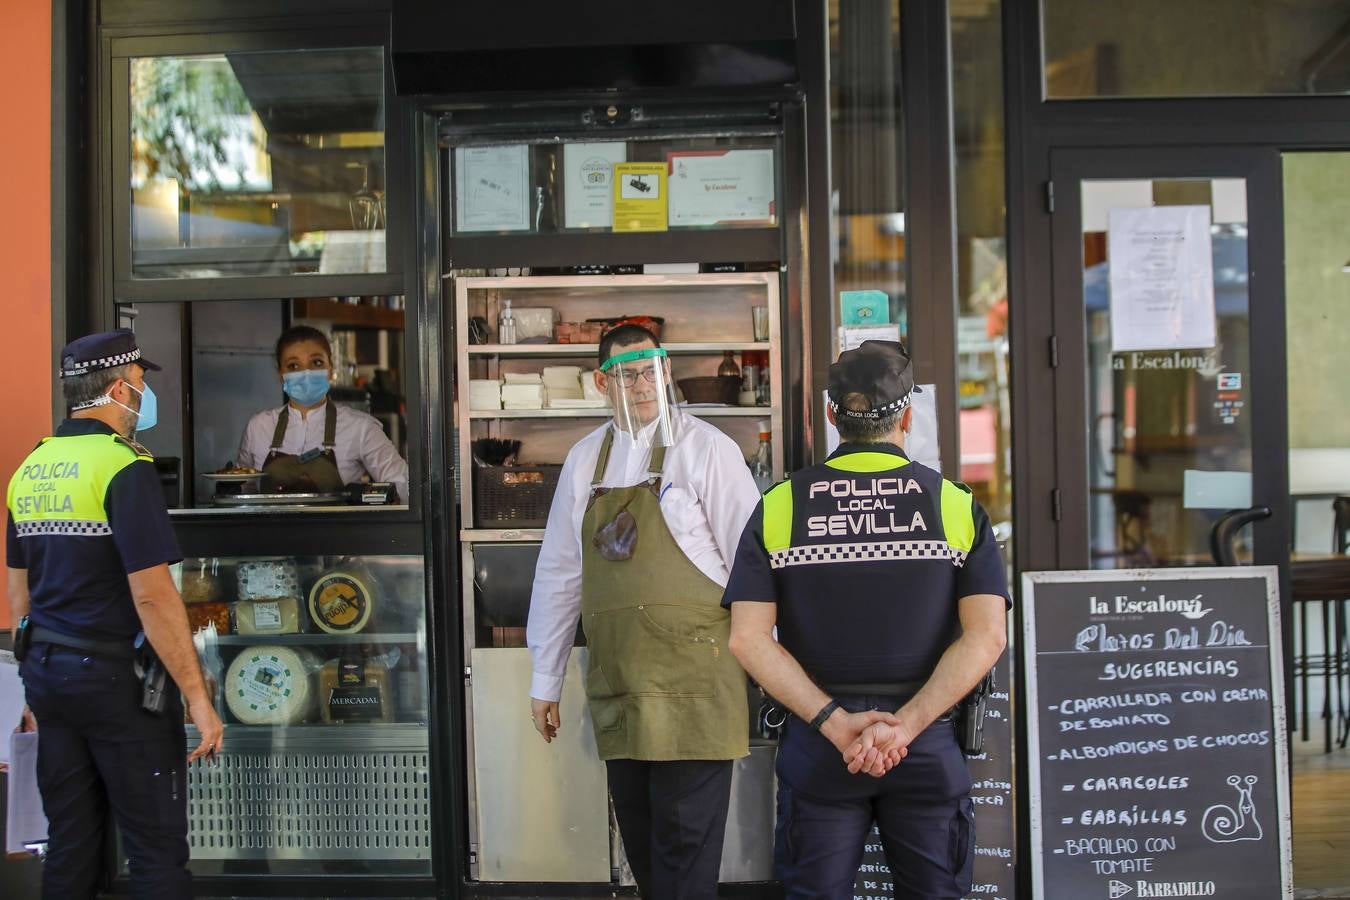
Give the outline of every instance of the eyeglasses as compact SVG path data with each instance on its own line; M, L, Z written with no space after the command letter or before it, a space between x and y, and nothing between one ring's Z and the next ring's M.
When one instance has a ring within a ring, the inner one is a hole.
M650 384L655 384L658 380L658 369L654 366L648 366L640 370L628 369L621 369L617 374L625 387L631 388L635 386L640 375Z

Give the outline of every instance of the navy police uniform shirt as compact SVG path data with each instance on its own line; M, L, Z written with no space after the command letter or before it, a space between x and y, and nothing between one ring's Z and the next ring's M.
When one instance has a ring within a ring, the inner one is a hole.
M822 685L925 681L959 633L958 600L976 594L1002 595L1010 605L1005 569L987 516L966 486L943 479L937 471L911 461L892 444L843 444L825 463L803 469L767 492L744 530L722 603L725 607L736 601L776 602L778 642Z
M27 458L11 480L8 493L7 560L10 568L27 569L32 623L73 636L98 640L133 638L141 628L126 575L161 564L177 562L181 558L153 460L142 448L117 436L110 427L95 419L68 419Z

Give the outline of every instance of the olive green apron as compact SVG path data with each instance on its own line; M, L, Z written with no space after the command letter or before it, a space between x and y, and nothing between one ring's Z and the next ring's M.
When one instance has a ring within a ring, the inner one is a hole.
M636 486L608 489L600 487L612 451L614 431L606 435L593 477L591 498L582 523L582 617L590 653L586 685L600 759L632 759L654 761L734 759L748 754L748 706L745 674L727 647L731 616L720 604L724 590L689 560L668 529L659 504L665 448L654 449L648 468L648 480ZM626 509L636 523L637 539L630 558L617 560L602 553L603 529Z
M331 399L326 405L323 447L298 456L279 451L288 426L289 404L283 407L276 426L271 447L262 469L275 485L288 492L307 493L331 493L343 490L344 483L337 466L335 450L336 436L336 409Z

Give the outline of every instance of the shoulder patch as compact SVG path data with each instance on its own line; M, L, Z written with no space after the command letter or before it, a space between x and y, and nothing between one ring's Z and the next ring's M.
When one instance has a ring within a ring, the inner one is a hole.
M118 435L113 435L113 440L117 443L124 445L129 449L138 457L153 461L153 454L146 448L135 440Z

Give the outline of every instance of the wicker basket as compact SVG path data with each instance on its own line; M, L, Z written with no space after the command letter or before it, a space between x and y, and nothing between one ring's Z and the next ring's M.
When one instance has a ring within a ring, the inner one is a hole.
M686 403L719 403L729 405L736 405L738 401L741 379L734 376L700 376L680 379L678 384Z
M474 517L477 528L540 528L545 526L562 467L558 465L509 466L509 467L474 464Z

